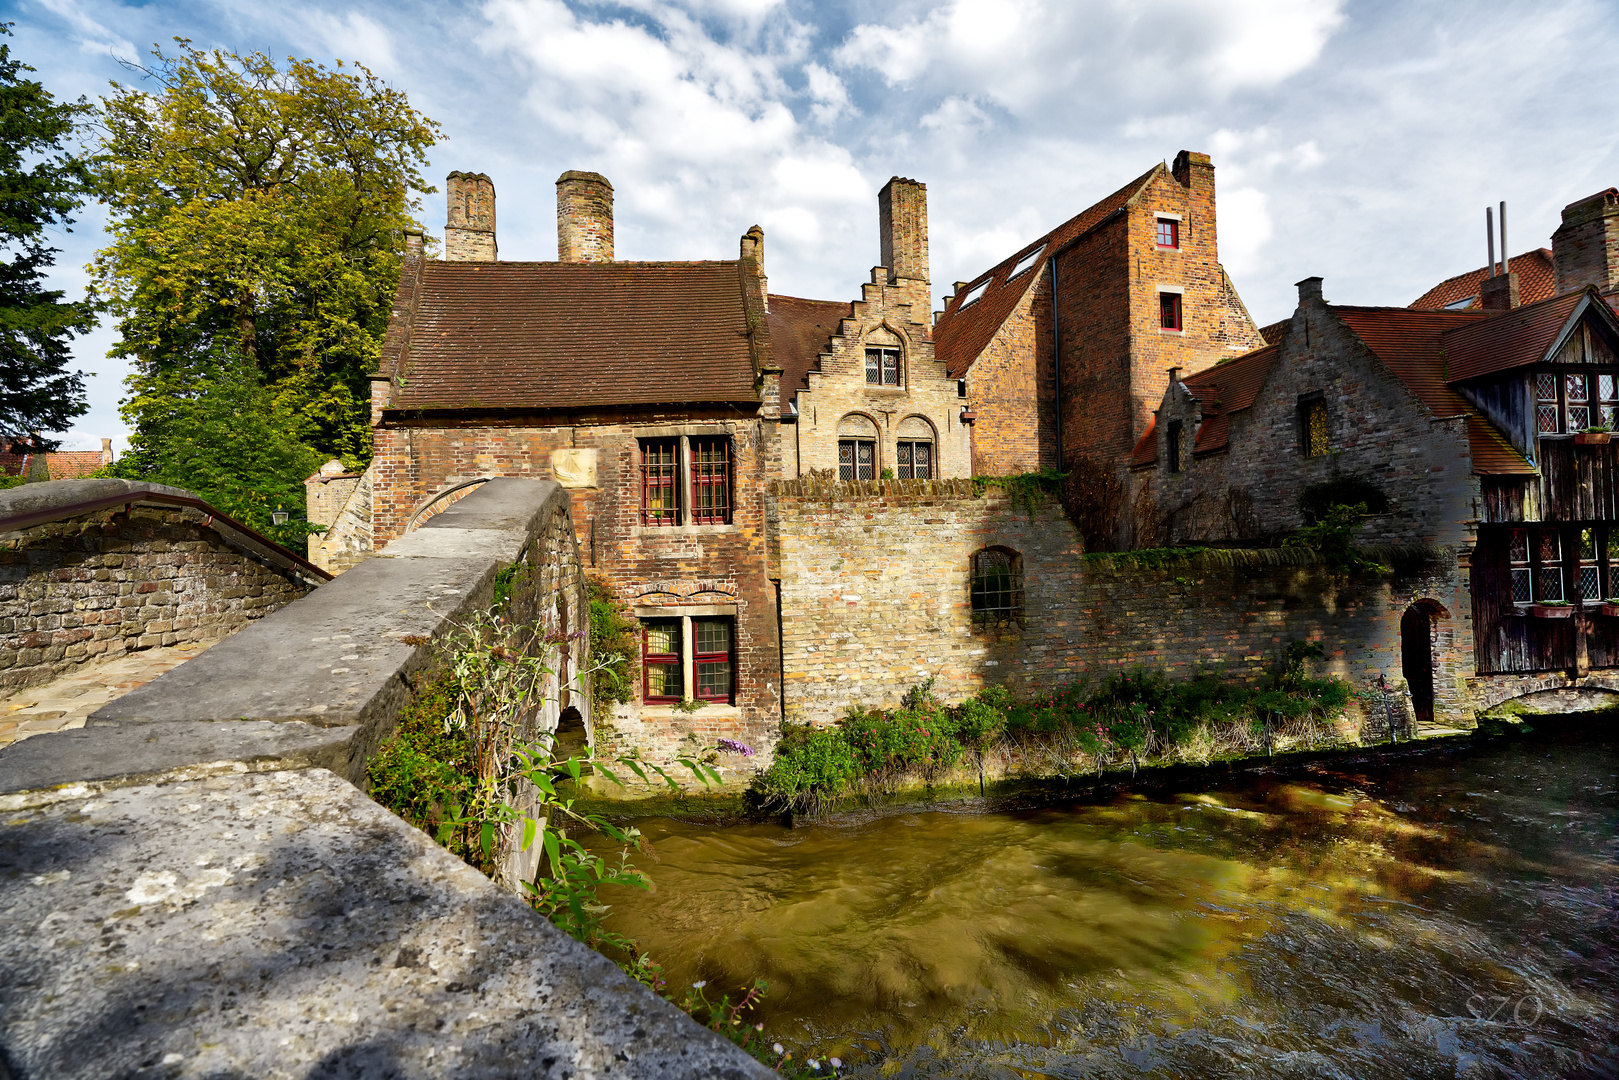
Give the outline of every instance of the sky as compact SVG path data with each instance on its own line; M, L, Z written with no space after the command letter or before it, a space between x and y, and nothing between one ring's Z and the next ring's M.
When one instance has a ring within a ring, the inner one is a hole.
M154 46L183 36L199 47L364 63L445 129L428 171L441 190L421 195L421 221L442 233L444 173L486 171L496 183L498 242L503 259L555 258L555 178L568 168L601 171L615 186L615 252L620 259L735 259L739 236L756 222L766 230L766 266L772 293L852 301L879 258L875 193L894 174L927 183L935 306L954 280L968 280L1182 148L1210 153L1216 166L1220 258L1260 325L1290 314L1299 278L1320 275L1334 303L1406 305L1441 279L1484 265L1483 208L1507 201L1513 253L1548 244L1563 205L1618 183L1619 4L1580 0L1438 2L1327 0L702 0L487 0L483 3L118 2L114 0L0 0L0 21L14 22L13 51L58 98L100 97ZM115 332L107 325L75 343L92 408L64 438L65 448L97 448L103 435L122 443L123 364L106 356ZM60 246L55 286L79 296L105 220L90 205Z

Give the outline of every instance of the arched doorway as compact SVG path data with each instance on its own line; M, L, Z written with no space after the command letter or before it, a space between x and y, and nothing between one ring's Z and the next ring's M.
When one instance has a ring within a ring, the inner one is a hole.
M1413 707L1415 724L1434 723L1434 681L1432 639L1432 621L1429 611L1422 604L1412 604L1403 615L1401 623L1402 673L1408 685Z
M589 752L589 737L583 718L578 709L570 707L564 709L559 718L553 744L552 760L556 762L566 761L569 757L582 756Z

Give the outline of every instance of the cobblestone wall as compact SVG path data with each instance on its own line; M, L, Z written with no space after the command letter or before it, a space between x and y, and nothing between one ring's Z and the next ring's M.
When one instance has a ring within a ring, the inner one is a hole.
M779 503L786 714L791 721L830 723L854 706L893 707L907 688L931 676L944 700L957 700L997 682L1025 694L1080 678L1136 667L1156 668L1183 679L1205 668L1248 680L1264 676L1291 640L1318 640L1327 654L1320 667L1369 689L1383 676L1397 692L1402 690L1400 624L1407 606L1421 598L1444 609L1433 630L1437 719L1471 721L1472 630L1465 583L1450 552L1381 580L1348 581L1288 553L1236 555L1234 565L1210 556L1153 567L1120 556L1083 558L1078 537L1053 500L1032 509L994 488L975 496L971 484L901 484L827 487L817 496L802 482L782 487ZM971 556L987 546L1018 552L1022 565L1023 618L993 626L974 625L970 592Z
M0 688L17 688L47 681L62 671L96 657L133 650L220 638L302 596L309 588L297 575L259 560L231 544L204 523L209 515L194 509L135 504L41 525L0 536Z

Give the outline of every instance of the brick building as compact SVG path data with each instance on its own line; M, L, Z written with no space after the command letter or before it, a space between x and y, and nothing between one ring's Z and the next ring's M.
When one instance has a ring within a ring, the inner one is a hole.
M880 263L853 303L775 296L768 298L770 335L782 376L782 468L788 478L816 470L834 470L847 480L952 478L971 475L969 436L957 383L935 353L931 325L926 186L913 180L893 177L879 193Z
M971 281L957 283L934 327L935 350L952 377L963 380L972 422L973 473L1003 475L1048 468L1113 475L1127 485L1130 455L1167 385L1169 368L1196 371L1265 343L1218 260L1214 168L1207 155L1182 151L1172 166L1158 165ZM1124 516L1116 541L1128 543L1128 516Z
M761 234L756 228L743 237L738 260L704 262L617 262L612 241L612 187L595 173L568 172L558 180L559 262L498 261L494 186L486 176L456 173L449 177L445 261L425 259L419 235L411 237L380 369L373 383L374 461L337 508L348 477L312 478L312 490L336 485L321 512L335 517L368 499L371 542L381 548L490 476L527 476L556 480L570 491L583 558L642 619L643 657L631 704L596 722L609 745L663 746L675 731L761 740L780 718L777 608L766 534L766 484L779 473L778 382L766 315Z
M1419 716L1446 699L1481 708L1525 691L1619 670L1619 624L1604 601L1619 588L1610 577L1609 534L1619 520L1619 449L1607 431L1619 420L1619 318L1604 297L1619 280L1619 201L1612 190L1570 206L1552 243L1552 295L1523 305L1516 273L1450 279L1451 293L1476 289L1480 303L1381 309L1328 304L1317 277L1300 282L1299 306L1271 346L1172 381L1131 459L1142 486L1131 514L1141 543L1262 542L1301 526L1311 501L1366 501L1373 511L1362 527L1362 540L1424 545L1455 572L1453 584L1410 595L1402 619L1403 667ZM1421 304L1450 295L1435 289Z

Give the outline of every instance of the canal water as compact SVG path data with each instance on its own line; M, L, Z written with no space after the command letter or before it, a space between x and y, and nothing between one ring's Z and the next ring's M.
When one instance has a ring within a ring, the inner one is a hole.
M1619 745L1609 721L1549 721L1525 738L1263 775L1210 773L1206 786L1006 812L907 812L856 823L711 827L665 819L640 823L654 850L637 861L654 877L655 891L613 890L611 928L632 935L664 966L672 988L703 980L711 997L762 976L771 988L760 1018L776 1037L822 1059L837 1054L849 1075L1031 1077L1595 1077L1619 1075Z

